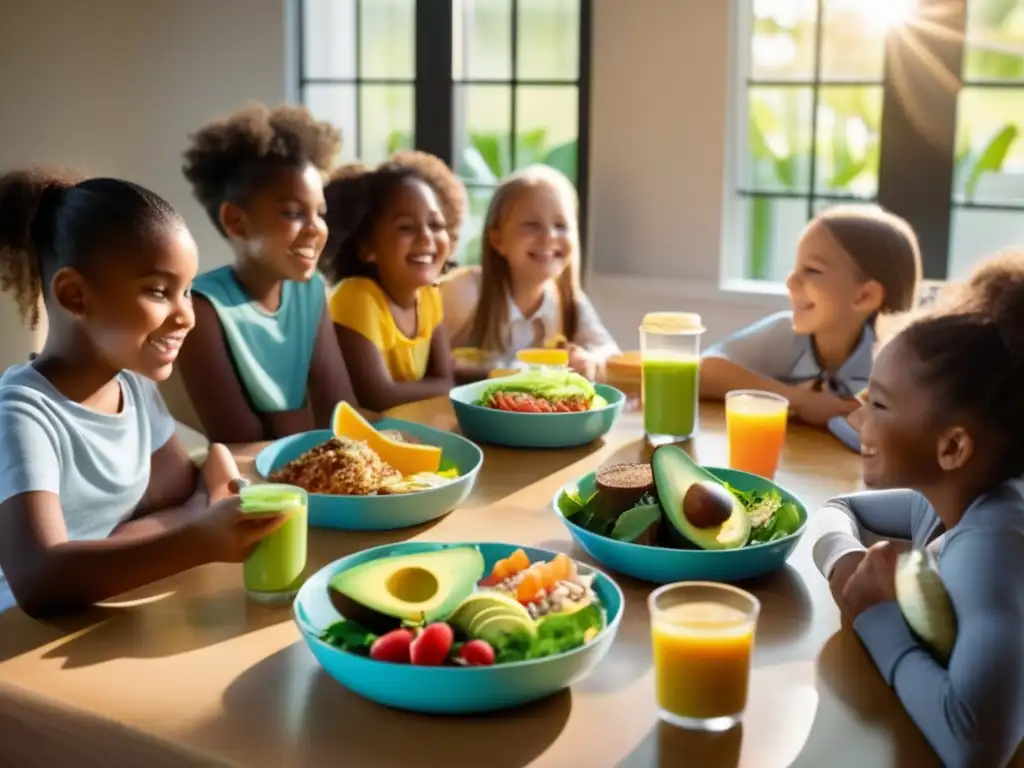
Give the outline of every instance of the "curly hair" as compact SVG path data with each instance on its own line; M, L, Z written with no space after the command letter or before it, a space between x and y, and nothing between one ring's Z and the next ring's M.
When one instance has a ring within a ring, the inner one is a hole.
M13 294L23 319L34 329L40 320L39 303L55 273L68 266L88 275L97 260L123 254L125 249L115 248L127 237L138 237L171 226L184 226L183 220L167 201L145 188L124 180L108 178L81 179L71 172L59 170L30 169L10 172L0 176L0 290Z
M360 259L360 253L371 234L374 223L380 215L398 184L412 177L428 185L435 193L450 236L460 228L465 209L465 191L450 169L438 158L423 152L405 151L394 155L402 161L393 160L374 168L358 163L344 165L334 170L325 189L327 208L328 239L320 260L320 268L329 282L335 283L348 277L361 276L376 277L375 266ZM449 218L449 214L455 217L454 223Z
M917 368L919 380L937 395L936 408L955 414L970 413L995 434L1005 438L999 481L1024 474L1024 442L1020 437L1024 429L1024 252L1015 251L1000 254L982 263L967 282L947 303L912 323L900 334L916 354L919 364Z
M254 190L264 183L268 175L283 167L303 167L310 163L325 175L331 171L341 148L341 133L329 123L316 120L306 107L282 105L272 109L260 103L254 103L210 123L189 136L190 146L184 153L183 173L192 186L193 193L221 234L225 234L220 218L220 207L225 201L244 205Z

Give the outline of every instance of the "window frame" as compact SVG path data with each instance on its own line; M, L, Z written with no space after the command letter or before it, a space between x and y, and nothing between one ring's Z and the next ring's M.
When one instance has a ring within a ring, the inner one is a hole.
M453 78L454 34L454 0L418 0L415 4L415 42L413 92L413 148L436 155L458 174L456 162L457 141L454 108L456 90L463 81ZM512 69L510 80L488 80L468 79L472 84L491 83L510 86L513 100L510 131L514 140L516 128L515 100L517 87L539 85L575 86L577 90L577 153L576 186L579 203L579 221L582 267L586 265L586 245L589 203L590 115L592 63L593 0L579 0L579 63L577 81L520 80L517 76L518 14L519 0L511 0L512 11L511 42ZM362 150L359 86L364 84L383 85L409 85L407 79L362 78L359 69L360 37L359 12L362 0L356 0L356 69L354 78L309 77L305 71L305 0L292 0L297 20L295 31L297 65L295 69L298 101L305 104L306 86L320 84L354 85L356 89L356 159ZM515 160L515 143L513 139L512 156Z

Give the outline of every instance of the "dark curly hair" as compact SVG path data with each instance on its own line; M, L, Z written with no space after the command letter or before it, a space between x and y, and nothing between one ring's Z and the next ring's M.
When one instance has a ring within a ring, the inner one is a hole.
M390 161L373 169L359 162L342 166L333 173L325 189L327 208L328 239L320 260L320 269L331 284L336 283L348 277L363 276L376 278L376 266L362 260L360 252L371 235L372 228L398 184L412 177L428 185L435 193L450 236L459 229L465 209L465 190L450 170L439 158L419 151L407 151L395 154L402 162ZM449 220L449 214L455 216L455 223Z
M69 266L88 276L97 260L126 253L119 247L126 239L163 231L168 226L184 226L183 220L168 202L151 191L127 181L111 178L81 179L71 172L58 170L31 169L10 172L0 176L0 289L13 294L23 318L35 329L40 318L39 303L55 273Z
M262 104L254 103L212 122L189 136L191 145L184 153L183 173L192 186L193 193L221 234L225 234L220 221L220 208L225 201L244 206L249 196L266 180L268 175L284 167L303 167L310 163L325 175L331 171L341 147L341 133L329 123L317 121L306 107L283 105L272 109Z
M919 380L937 395L936 407L950 413L970 413L995 434L1004 437L1002 462L997 480L1001 481L1024 474L1024 402L1024 252L1006 252L986 261L977 268L966 285L953 294L949 302L907 326L901 335L915 352L920 364L917 370Z

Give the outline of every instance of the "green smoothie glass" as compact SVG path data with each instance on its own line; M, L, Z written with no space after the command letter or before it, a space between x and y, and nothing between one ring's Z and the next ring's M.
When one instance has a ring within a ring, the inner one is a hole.
M249 598L261 604L279 604L291 602L302 583L307 559L308 517L308 494L303 488L281 484L259 484L242 487L240 493L242 514L269 515L287 513L291 516L284 525L260 541L243 564L243 582Z
M698 427L698 392L700 357L700 337L705 330L699 315L690 313L668 312L653 312L645 315L640 330L643 417L645 434L648 441L652 446L687 441L696 434Z

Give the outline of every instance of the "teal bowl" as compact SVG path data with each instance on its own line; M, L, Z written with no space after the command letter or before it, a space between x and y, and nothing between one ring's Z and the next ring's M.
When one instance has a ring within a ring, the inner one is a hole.
M558 507L558 499L563 492L577 486L582 496L593 493L596 473L589 473L575 483L571 483L559 490L553 499L554 509L579 545L597 562L614 571L645 581L661 584L692 580L735 582L762 576L782 567L797 545L806 528L808 516L806 507L793 493L765 478L741 471L708 466L703 468L740 491L764 491L776 488L785 501L794 503L800 514L801 524L795 533L776 541L729 550L672 549L620 541L591 532L566 519Z
M606 610L607 625L591 642L580 648L549 657L487 667L427 667L381 662L341 650L319 639L323 631L341 617L331 602L327 586L334 575L367 561L389 556L412 554L468 545L478 547L485 560L486 573L500 560L521 547L533 561L551 559L556 553L546 550L501 543L469 543L447 544L419 542L403 542L371 548L336 561L314 573L301 588L293 604L294 619L306 643L319 663L331 677L353 692L382 705L415 712L435 714L474 714L510 708L545 698L576 683L592 671L609 651L621 622L624 600L621 590L607 575L580 563L580 573L595 573L593 588Z
M459 471L459 477L439 487L405 494L361 496L351 495L309 494L309 525L314 527L356 531L378 531L399 529L419 525L443 516L463 502L471 492L483 461L483 453L479 447L463 437L413 422L388 418L375 423L375 428L400 430L416 437L423 443L442 447L442 466L455 466ZM264 448L256 457L255 466L259 475L265 479L274 471L309 450L326 442L334 436L332 430L316 430L283 438Z
M608 402L606 406L585 412L571 413L537 414L508 412L476 405L484 390L500 379L489 379L457 387L451 390L450 398L461 432L468 438L476 442L515 448L553 449L574 447L588 444L608 433L620 415L626 399L625 394L616 388L603 384L595 384L595 391Z

